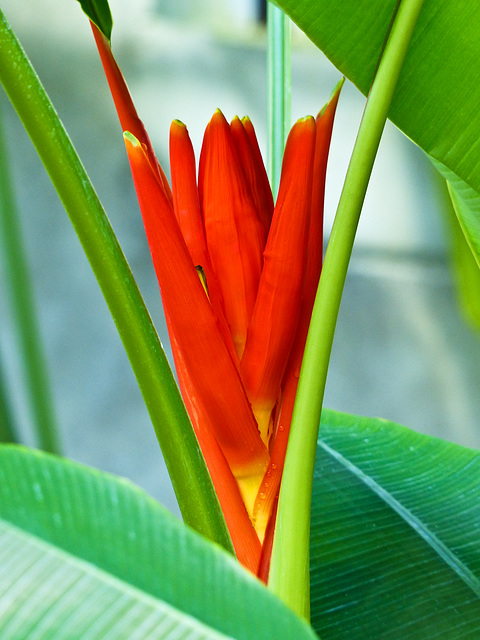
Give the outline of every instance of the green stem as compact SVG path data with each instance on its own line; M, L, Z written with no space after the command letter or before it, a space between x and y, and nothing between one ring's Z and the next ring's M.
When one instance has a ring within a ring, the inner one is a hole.
M5 380L2 369L0 367L0 443L18 443L19 441L16 435L7 390L5 384ZM1 366L1 359L0 364Z
M309 618L309 547L311 494L319 425L328 366L342 293L360 214L376 154L400 72L416 22L424 0L403 0L400 5L370 92L340 199L325 259L314 309L300 377L281 489L270 575L269 587L287 604L300 615Z
M98 198L68 136L31 65L1 11L0 12L0 79L12 103L31 138L69 216L92 267L123 342L152 420L185 522L208 537L232 551L231 541L205 464L189 419L167 360L147 310L114 233Z
M268 2L267 7L267 55L268 77L268 140L267 163L270 181L274 195L278 192L284 148L290 127L291 66L290 61L290 20L279 8Z
M0 231L2 250L8 281L9 293L14 325L17 333L25 376L26 388L39 446L46 451L60 453L60 442L57 425L54 413L51 389L37 318L34 296L29 274L28 262L23 243L18 213L13 192L8 160L8 152L0 117Z

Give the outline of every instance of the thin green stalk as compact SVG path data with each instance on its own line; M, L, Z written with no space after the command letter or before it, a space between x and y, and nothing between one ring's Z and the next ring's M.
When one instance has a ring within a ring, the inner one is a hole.
M0 116L0 233L2 250L7 276L7 281L14 326L16 330L25 378L26 390L38 443L43 450L60 454L60 440L55 416L50 382L37 319L36 309L26 253L23 243L18 213L14 196L8 160L8 152Z
M400 72L416 22L424 0L402 0L373 83L347 173L328 247L314 309L299 382L280 496L270 575L269 588L302 617L309 619L309 549L311 494L319 425L328 366L342 293L360 214L376 154Z
M290 57L290 20L279 8L268 2L267 7L267 55L268 77L268 139L267 162L268 172L274 195L278 192L284 148L290 127L291 70Z
M57 191L77 233L97 279L123 342L152 420L170 475L185 522L208 537L232 551L230 538L210 478L184 405L156 332L122 251L99 200L68 136L31 65L1 11L0 12L0 80L26 129Z
M18 443L19 441L17 437L13 422L11 408L5 383L5 380L1 366L0 367L0 443ZM1 359L0 360L0 365L2 364Z

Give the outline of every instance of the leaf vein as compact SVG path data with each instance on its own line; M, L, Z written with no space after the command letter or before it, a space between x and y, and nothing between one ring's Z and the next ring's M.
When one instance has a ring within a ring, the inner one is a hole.
M324 442L319 440L318 445L366 486L405 521L478 597L480 597L480 580L470 569L439 537L432 532L424 522L383 487L350 460Z

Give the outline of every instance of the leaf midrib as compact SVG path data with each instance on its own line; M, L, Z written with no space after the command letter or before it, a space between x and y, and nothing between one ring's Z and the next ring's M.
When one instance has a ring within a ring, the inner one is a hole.
M409 525L473 592L480 599L480 580L442 540L430 530L428 526L417 516L400 502L376 481L353 463L323 441L319 440L318 445L359 480Z

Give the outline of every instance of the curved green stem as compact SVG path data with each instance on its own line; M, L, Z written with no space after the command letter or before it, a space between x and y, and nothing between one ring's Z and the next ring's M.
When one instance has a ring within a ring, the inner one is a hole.
M60 440L53 405L50 383L38 325L35 303L30 277L26 252L24 248L8 163L8 152L0 116L0 233L2 250L8 281L10 304L19 344L25 375L26 390L39 446L46 451L60 454Z
M291 66L290 61L290 20L279 8L268 2L267 7L267 55L268 77L268 141L267 162L268 172L274 196L278 193L284 148L290 127Z
M185 522L209 538L232 551L230 538L206 467L184 405L154 327L118 242L90 181L63 127L36 74L0 10L0 80L33 142L69 216L90 262L123 342L152 420L170 475Z
M311 495L319 424L329 360L342 293L360 214L376 154L396 85L423 0L402 0L373 83L347 173L328 247L315 304L299 382L280 496L270 575L269 587L294 610L300 615L309 618L309 544Z

